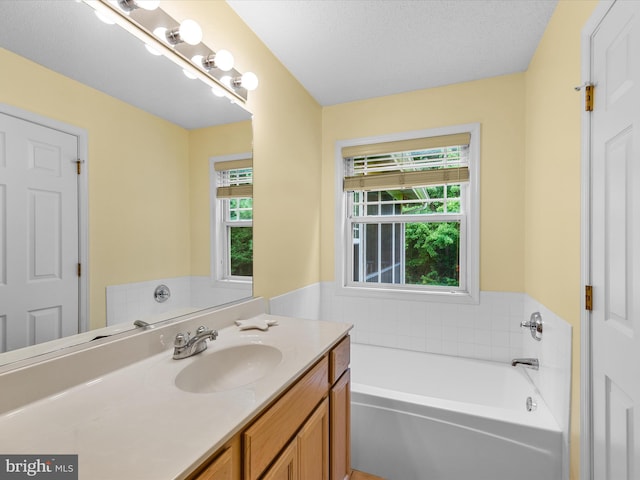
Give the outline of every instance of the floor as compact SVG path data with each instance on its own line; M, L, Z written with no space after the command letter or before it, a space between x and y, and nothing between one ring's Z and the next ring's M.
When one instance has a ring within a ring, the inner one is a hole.
M355 470L354 469L351 476L351 480L384 480L383 478L373 475Z

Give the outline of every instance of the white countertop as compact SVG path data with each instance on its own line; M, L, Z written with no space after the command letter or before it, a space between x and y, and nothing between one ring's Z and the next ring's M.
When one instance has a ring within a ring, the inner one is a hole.
M285 317L263 315L279 322L265 332L254 330L240 331L235 325L219 330L219 337L201 354L182 360L172 360L172 350L166 350L126 367L11 411L0 416L0 454L79 454L79 479L97 480L104 479L155 480L184 478L242 428L258 413L350 330L350 324L302 320ZM282 361L268 375L252 384L227 391L212 393L187 393L174 386L175 375L185 367L203 356L227 347L246 343L260 343L276 347L283 353Z

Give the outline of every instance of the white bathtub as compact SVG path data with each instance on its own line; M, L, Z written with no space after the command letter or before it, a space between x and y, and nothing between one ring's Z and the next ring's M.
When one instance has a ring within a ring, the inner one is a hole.
M352 384L352 467L391 480L562 480L562 432L537 391L526 375L518 368L505 364L364 345L353 344L351 352ZM525 408L528 395L537 403L537 410L530 412Z

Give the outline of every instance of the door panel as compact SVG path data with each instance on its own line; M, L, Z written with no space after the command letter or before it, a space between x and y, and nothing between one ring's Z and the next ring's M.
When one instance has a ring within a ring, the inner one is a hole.
M592 36L592 80L595 85L595 99L591 125L592 155L591 261L593 290L592 333L592 380L593 392L594 480L636 480L640 466L640 416L637 410L640 400L640 341L638 329L640 318L640 117L640 2L623 2L617 1Z
M75 162L78 155L78 139L73 135L0 113L0 320L0 351L10 350L78 333L79 283L77 268L79 256L78 233L78 182Z

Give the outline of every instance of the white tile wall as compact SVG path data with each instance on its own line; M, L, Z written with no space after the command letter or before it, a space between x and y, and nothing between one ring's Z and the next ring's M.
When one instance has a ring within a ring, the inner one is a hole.
M564 437L564 447L563 458L565 462L564 468L565 478L568 478L569 466L569 444L571 377L572 340L572 326L536 300L525 294L523 320L528 320L532 312L540 312L543 322L543 333L541 341L535 341L528 332L523 338L523 356L538 358L540 363L540 369L536 371L528 369L526 370L563 431Z
M466 305L368 298L335 294L333 282L322 283L322 300L319 318L354 323L352 337L354 342L444 354L506 362L514 357L522 355L522 329L518 326L522 316L524 297L521 293L481 292L479 305Z
M321 304L321 284L318 283L269 299L269 310L270 314L287 316L305 319L316 320L320 318Z
M215 305L219 305L251 296L251 284L243 283L213 283L209 277L203 276L185 276L110 286L106 287L107 326L132 322L137 319L149 321L156 321L172 315L179 315L190 311ZM154 292L157 286L162 284L167 285L171 291L170 299L162 303L156 302L154 298Z

